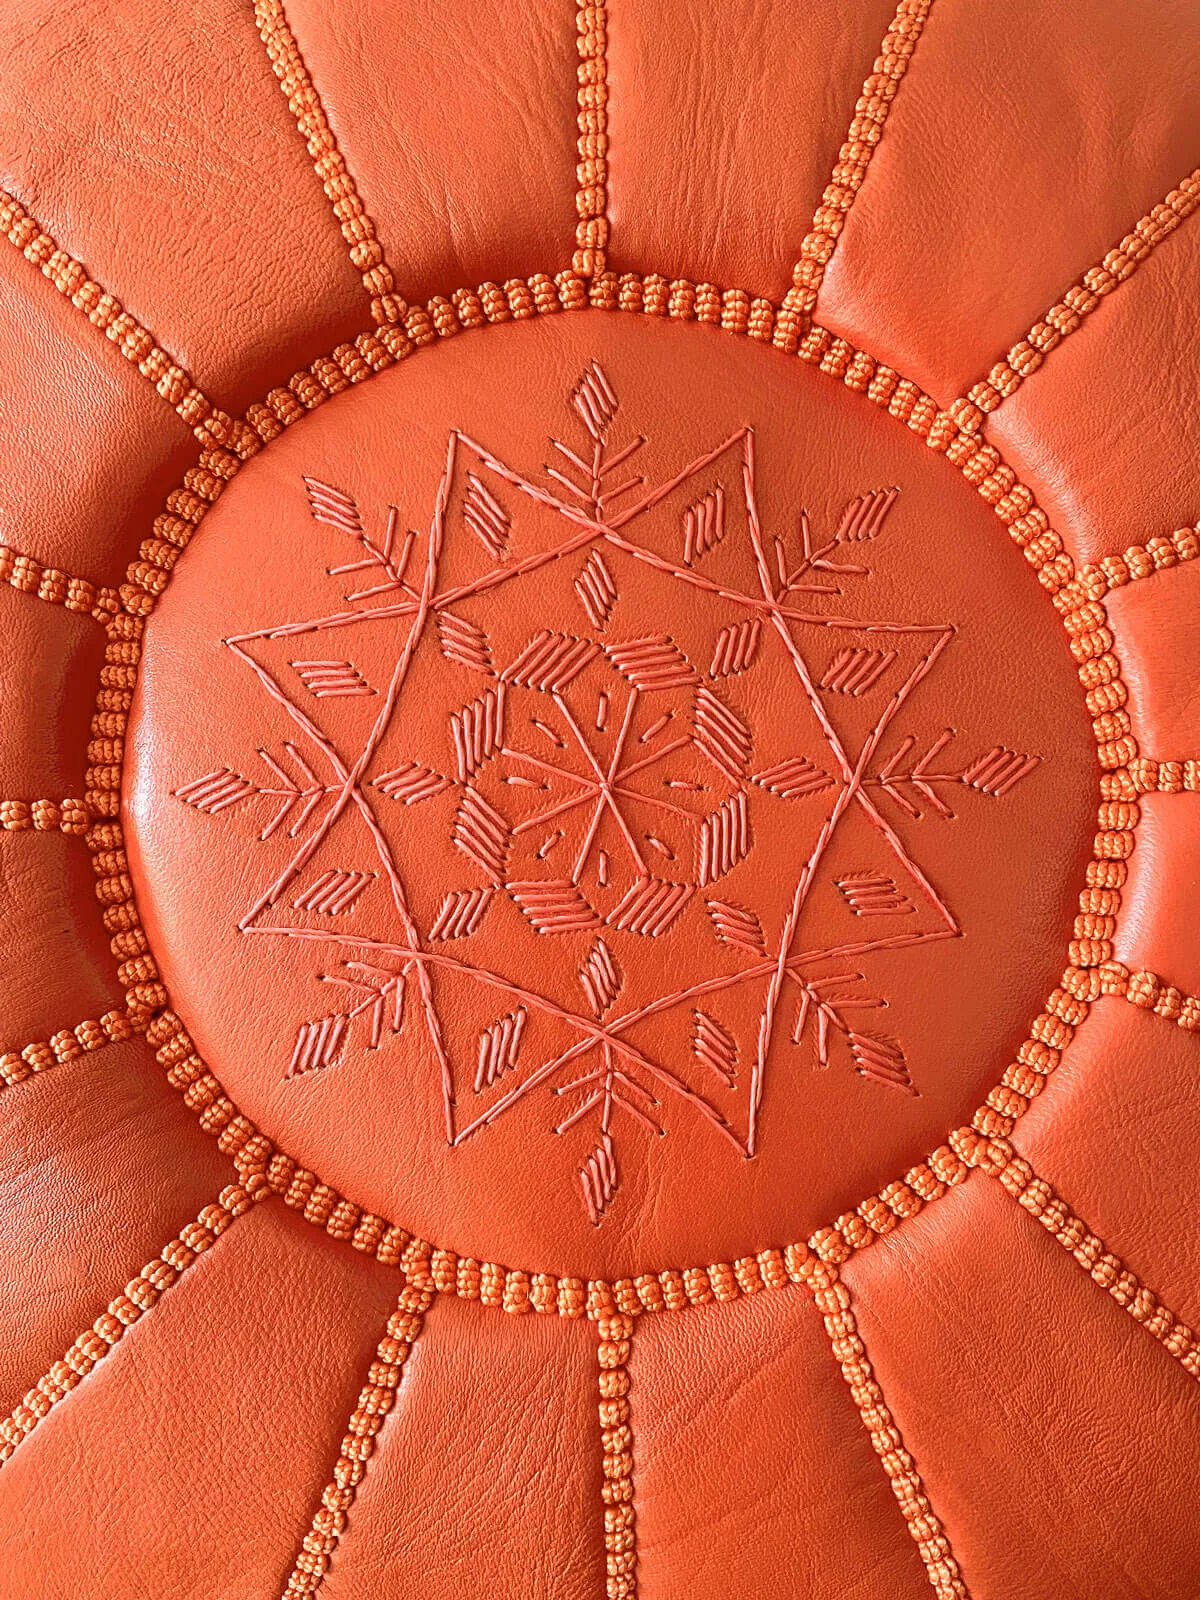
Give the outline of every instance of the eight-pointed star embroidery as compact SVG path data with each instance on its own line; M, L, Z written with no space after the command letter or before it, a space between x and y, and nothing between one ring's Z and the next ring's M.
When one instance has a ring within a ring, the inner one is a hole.
M280 1073L323 1071L411 1026L424 1029L441 1070L446 1139L453 1145L480 1133L537 1090L558 1101L546 1123L560 1132L586 1121L596 1137L578 1173L589 1217L598 1225L618 1189L617 1124L659 1134L662 1097L679 1096L751 1157L769 1075L798 1055L824 1069L835 1059L889 1090L919 1093L900 1041L869 1022L886 1001L866 987L860 958L959 935L953 911L910 854L891 816L950 815L954 788L999 798L1038 761L999 745L958 766L947 757L952 732L892 734L907 701L953 640L951 623L865 619L840 613L843 586L870 576L864 554L884 533L900 491L878 487L849 500L838 525L819 534L799 509L795 529L762 529L755 496L754 431L743 426L654 485L636 471L644 436L623 432L618 394L594 360L571 393L581 447L557 440L540 482L453 430L427 534L401 530L396 509L372 532L347 488L306 478L307 512L351 540L350 558L328 575L353 587L331 614L276 623L227 640L290 725L258 782L225 767L179 786L178 799L211 815L256 803L261 835L295 840L285 867L254 893L239 926L248 936L301 941L336 1005L303 1021ZM625 599L651 586L662 630L625 626ZM829 868L832 842L852 835L854 871Z

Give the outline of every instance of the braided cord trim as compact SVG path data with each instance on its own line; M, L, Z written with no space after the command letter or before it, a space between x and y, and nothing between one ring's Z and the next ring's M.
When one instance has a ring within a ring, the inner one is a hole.
M111 1043L124 1041L145 1030L149 1018L124 1010L111 1010L96 1020L86 1020L52 1035L49 1040L30 1043L18 1051L0 1053L0 1090L12 1087L40 1073L101 1049Z
M203 445L227 446L240 456L252 453L260 446L251 429L218 408L197 386L189 373L158 345L150 332L109 293L87 275L86 268L59 245L15 197L0 188L0 231L94 327L101 331L177 413Z
M1175 1359L1194 1380L1200 1380L1200 1346L1194 1333L1077 1217L1028 1161L1018 1156L1007 1139L980 1140L968 1155L969 1164L999 1181L1009 1195L1040 1222L1067 1254Z
M599 1419L601 1431L605 1549L606 1555L606 1600L637 1600L637 1575L636 1520L634 1501L630 1385L628 1366L634 1330L634 1317L617 1309L611 1295L600 1288L592 1293L589 1311L598 1332L599 1396Z
M577 0L577 49L580 61L577 71L577 227L573 271L585 279L604 272L610 229L608 214L608 147L607 9L604 0Z
M68 574L58 569L45 567L34 558L0 542L0 581L23 593L81 615L87 615L104 626L120 610L120 600L117 591Z
M1096 310L1102 300L1135 273L1155 248L1200 206L1200 167L1135 224L1133 230L1067 290L989 372L987 376L951 405L950 412L966 431L978 431L986 416L994 412L1024 381L1041 367L1049 353L1082 325L1084 318Z
M333 1471L283 1592L283 1600L316 1595L322 1587L358 1491L366 1475L379 1433L393 1408L409 1355L423 1328L424 1317L437 1293L429 1277L427 1259L415 1245L403 1259L406 1281L378 1346L349 1421Z
M338 146L319 95L306 66L281 0L255 0L255 20L272 66L349 251L351 262L359 273L371 301L372 314L377 324L401 323L409 308L399 292L377 235L375 223L363 204L353 177Z
M839 1366L926 1569L931 1588L939 1600L969 1600L969 1595L941 1522L931 1504L919 1472L901 1434L874 1373L853 1310L850 1293L835 1265L814 1259L806 1274L806 1281L829 1336L833 1355Z
M1139 1009L1150 1011L1187 1032L1200 1032L1200 997L1185 993L1149 970L1132 970L1115 961L1107 963L1099 970L1102 992L1125 1000Z
M800 245L800 256L793 269L793 284L785 296L775 332L775 343L792 351L809 328L824 276L883 133L891 107L927 20L933 0L901 0L883 39L873 70L863 84L851 124L810 229Z
M266 1185L229 1186L172 1240L134 1277L89 1328L78 1337L59 1360L43 1375L9 1416L0 1421L0 1467L9 1460L17 1448L41 1422L119 1342L128 1328L141 1319L181 1277L189 1267L227 1231L233 1222L270 1193Z
M18 800L0 800L0 830L7 832L37 831L42 832L58 832L70 836L86 835L91 819L87 807L81 799L65 798L61 800L37 799L32 801Z

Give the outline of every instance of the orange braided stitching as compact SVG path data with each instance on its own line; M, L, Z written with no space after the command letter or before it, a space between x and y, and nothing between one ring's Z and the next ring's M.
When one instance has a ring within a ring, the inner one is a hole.
M1068 335L1076 331L1103 299L1131 276L1155 248L1200 205L1200 167L1136 223L1132 231L1096 265L1092 266L1044 315L989 373L950 408L957 422L969 431L977 431L986 415L995 411Z
M127 1329L148 1312L205 1250L209 1249L236 1219L271 1192L262 1184L246 1188L231 1184L174 1239L127 1284L124 1290L35 1385L13 1412L0 1422L0 1465L4 1464L43 1419L118 1343Z
M1038 1177L1030 1163L1017 1155L1007 1140L980 1140L966 1157L971 1165L999 1180L1007 1192L1039 1222L1088 1275L1177 1360L1192 1379L1200 1379L1200 1347L1192 1330L1180 1321L1087 1227L1061 1200L1048 1182Z
M1090 600L1099 601L1109 592L1197 558L1200 554L1200 525L1178 529L1168 535L1151 538L1145 545L1132 545L1120 554L1105 556L1100 561L1079 567L1072 583L1064 586L1055 597L1055 603L1062 611L1069 611Z
M68 1029L59 1030L48 1040L29 1044L19 1051L0 1054L0 1089L14 1086L35 1075L78 1058L82 1054L93 1052L110 1043L124 1041L145 1030L147 1019L122 1010L111 1010L97 1020L85 1020Z
M90 824L90 816L85 803L79 799L65 798L61 800L39 799L31 801L17 800L0 800L0 829L9 832L33 831L58 832L71 836L85 834Z
M940 1520L932 1508L919 1473L906 1447L873 1371L854 1316L849 1293L835 1265L814 1260L805 1277L831 1342L832 1350L883 1467L929 1577L931 1587L940 1600L969 1600L968 1593Z
M1186 994L1154 973L1146 970L1131 971L1119 962L1108 962L1100 970L1102 993L1122 998L1140 1009L1147 1010L1189 1032L1200 1032L1200 997Z
M636 1524L633 1497L628 1363L634 1324L632 1316L616 1310L603 1292L595 1297L589 1312L595 1321L599 1338L599 1415L603 1456L603 1489L607 1600L636 1600L637 1588Z
M428 1261L416 1253L405 1257L407 1280L389 1320L353 1412L336 1463L284 1591L284 1598L316 1595L320 1589L345 1526L358 1489L366 1475L376 1440L394 1404L409 1354L422 1329L424 1316L437 1292L428 1277Z
M865 80L848 132L808 234L801 243L800 256L793 269L793 284L785 296L774 342L792 351L810 324L824 275L882 134L894 99L931 9L932 0L902 0L887 30L871 74Z
M604 272L609 234L608 206L607 19L605 0L577 0L577 48L579 56L577 102L578 152L576 209L578 217L573 270L585 279Z
M349 250L350 258L370 296L372 315L378 324L401 323L409 308L397 291L394 276L385 259L373 219L366 210L331 129L321 100L310 76L280 0L255 0L255 19L272 66Z
M22 253L87 320L104 333L171 406L201 442L229 446L240 454L257 449L257 442L247 426L218 408L200 391L187 371L171 359L142 324L122 307L121 303L87 275L86 269L57 243L11 194L0 189L0 231Z
M50 604L61 605L68 611L90 616L103 624L120 609L120 599L115 589L99 586L87 580L69 575L57 569L45 567L33 558L0 542L0 580L23 593L31 595Z

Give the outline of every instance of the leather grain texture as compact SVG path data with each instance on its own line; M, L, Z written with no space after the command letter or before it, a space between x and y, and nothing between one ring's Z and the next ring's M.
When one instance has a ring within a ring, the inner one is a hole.
M699 4L246 0L81 9L15 0L0 19L0 894L0 1600L395 1600L716 1600L1187 1600L1200 1592L1200 1252L1195 1225L1200 1011L1200 498L1196 477L1200 6L1030 0Z

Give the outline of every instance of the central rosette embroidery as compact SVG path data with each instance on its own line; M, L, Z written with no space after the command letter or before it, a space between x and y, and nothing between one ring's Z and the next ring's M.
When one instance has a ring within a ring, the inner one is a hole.
M887 1002L870 982L869 957L960 934L950 906L912 858L896 824L951 817L954 791L999 798L1038 761L997 744L960 765L950 758L954 730L891 731L955 634L952 624L847 615L844 591L869 580L868 555L887 528L899 491L876 488L849 500L833 528L818 531L799 507L786 528L763 527L756 498L755 433L743 426L655 483L638 470L646 438L625 432L615 388L594 362L569 397L580 433L535 474L502 460L462 431L452 433L428 529L403 533L395 507L372 529L351 487L306 478L296 504L349 549L327 572L340 591L326 615L280 621L227 642L278 708L279 742L177 788L179 800L211 816L248 815L271 862L239 925L247 939L292 939L301 958L294 1028L279 1050L280 1076L347 1070L408 1072L402 1037L419 1030L439 1078L446 1139L483 1137L518 1106L546 1105L542 1125L568 1139L589 1217L598 1224L619 1190L619 1127L662 1135L667 1104L686 1106L746 1156L755 1154L771 1073L847 1068L884 1090L919 1093L919 1071L880 1016Z

